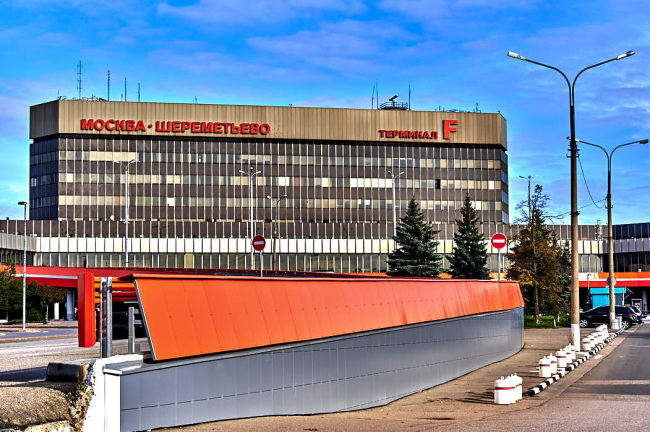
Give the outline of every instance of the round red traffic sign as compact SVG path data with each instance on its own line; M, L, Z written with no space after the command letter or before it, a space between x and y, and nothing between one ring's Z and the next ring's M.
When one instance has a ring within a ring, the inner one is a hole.
M491 243L494 248L499 249L504 248L507 244L507 239L505 235L501 233L495 233L491 238Z
M252 242L253 248L257 251L262 251L264 248L266 244L265 238L264 237L260 235L256 235L255 237L254 235Z

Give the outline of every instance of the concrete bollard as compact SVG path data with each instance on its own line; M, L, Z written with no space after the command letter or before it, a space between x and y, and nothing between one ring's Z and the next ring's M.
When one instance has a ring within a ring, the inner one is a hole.
M583 351L589 352L592 348L592 342L590 338L588 337L586 337L582 339L583 349Z
M567 364L567 357L566 353L564 349L561 349L556 352L557 364L558 369L562 369L563 370L566 368Z
M550 353L548 357L551 363L550 369L551 375L551 376L556 374L557 372L558 365L557 362L557 358L552 354L554 353Z
M494 387L494 404L510 404L514 402L514 398L515 386L512 380L508 378L504 378L503 376L499 379L495 380Z
M515 373L512 376L515 386L515 401L523 399L523 379Z
M552 376L551 369L551 360L546 357L543 358L539 360L539 376L545 378L549 378Z
M565 347L565 352L567 352L567 363L571 363L575 361L576 359L576 353L575 348L574 346L570 344Z

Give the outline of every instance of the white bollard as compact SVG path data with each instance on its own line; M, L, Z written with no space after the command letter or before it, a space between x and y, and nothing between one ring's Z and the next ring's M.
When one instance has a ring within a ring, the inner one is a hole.
M551 376L556 374L557 372L558 365L557 362L557 358L552 354L554 353L550 353L548 357L551 363L550 369L551 375Z
M583 349L583 351L589 352L592 349L591 340L589 337L586 337L582 339Z
M523 379L515 373L511 376L514 381L515 385L515 401L523 399Z
M568 353L567 360L568 364L570 361L571 363L575 361L577 356L576 355L576 351L574 346L570 344L565 347L565 351Z
M567 364L567 357L566 352L563 350L565 349L561 349L556 352L557 364L558 369L562 369L563 370L566 368Z
M545 378L549 378L552 376L551 371L551 360L546 357L543 358L539 360L539 376Z
M515 390L512 380L502 377L496 380L494 384L494 404L508 404L513 403L513 393Z

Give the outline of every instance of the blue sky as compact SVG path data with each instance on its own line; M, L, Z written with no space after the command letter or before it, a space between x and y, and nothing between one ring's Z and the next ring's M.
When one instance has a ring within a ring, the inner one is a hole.
M518 177L532 175L550 197L549 212L567 215L570 203L568 146L569 124L568 87L560 75L553 71L505 56L508 50L563 70L571 79L583 68L634 49L637 55L584 72L576 84L576 137L608 147L650 137L650 30L650 5L643 1L431 0L285 0L113 1L59 0L0 1L0 146L5 157L0 158L0 217L23 218L16 202L28 198L28 106L57 98L57 94L77 98L77 62L83 61L82 96L107 97L106 74L111 70L111 100L120 100L126 77L128 100L136 100L139 82L142 101L211 103L370 108L373 87L377 81L382 101L397 93L406 101L410 82L413 110L456 109L501 112L508 121L511 219L515 217L515 204L527 197L527 183ZM618 150L613 159L613 223L650 222L650 146L635 145ZM581 146L580 152L586 183L597 205L593 205L579 169L580 223L605 223L606 160L601 150Z

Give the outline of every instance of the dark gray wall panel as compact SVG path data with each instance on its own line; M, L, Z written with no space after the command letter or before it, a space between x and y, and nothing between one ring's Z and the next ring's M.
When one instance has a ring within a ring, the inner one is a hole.
M502 360L518 352L523 347L523 309L472 316L285 346L158 364L147 364L134 368L132 364L123 367L112 365L105 373L121 375L121 431L131 431L227 419L269 415L309 414L359 409L381 405L450 380L486 365Z

